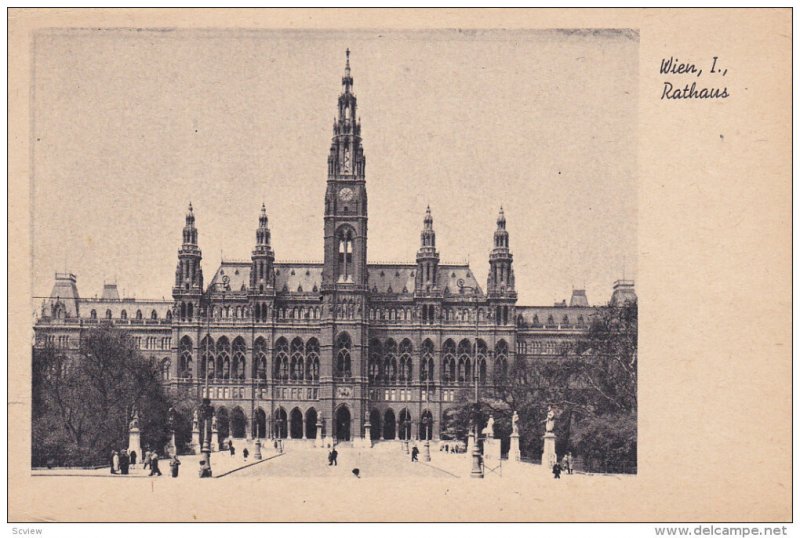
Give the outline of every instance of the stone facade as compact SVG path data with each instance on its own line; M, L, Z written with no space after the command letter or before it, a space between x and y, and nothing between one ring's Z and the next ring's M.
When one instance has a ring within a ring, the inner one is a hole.
M159 365L163 382L172 391L185 389L202 397L204 376L209 376L209 396L215 408L220 437L286 437L313 440L321 423L324 436L346 441L363 438L368 417L373 440L439 438L448 410L456 405L458 391L500 383L513 361L553 358L587 328L593 312L582 289L574 291L570 303L538 307L518 306L510 244L503 210L498 216L486 290L482 289L468 264L440 264L430 207L425 213L416 264L368 264L366 167L348 54L328 161L324 213L324 261L320 263L276 263L265 206L260 209L255 245L249 261L224 261L205 287L194 210L190 204L182 237L171 300L149 301L120 298L115 286L107 284L100 299L81 299L73 274L56 274L56 284L34 325L37 346L49 344L69 352L77 349L83 331L104 323L128 329L145 358ZM616 282L614 294L622 299L634 296L632 281Z

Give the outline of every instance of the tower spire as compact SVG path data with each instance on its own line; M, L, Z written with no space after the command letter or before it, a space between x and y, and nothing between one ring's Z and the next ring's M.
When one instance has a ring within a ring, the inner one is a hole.
M432 289L436 289L439 257L435 247L435 232L433 229L433 221L430 206L427 206L423 222L423 229L420 236L420 247L416 255L417 265L416 287L419 292L428 292Z

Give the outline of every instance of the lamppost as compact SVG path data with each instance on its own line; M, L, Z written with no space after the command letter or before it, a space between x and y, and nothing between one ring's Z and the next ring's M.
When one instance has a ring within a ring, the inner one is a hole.
M462 278L456 282L462 294L466 289L472 291L475 302L475 333L473 373L475 385L474 402L474 409L472 415L472 424L475 432L470 434L474 436L472 455L472 469L470 475L473 478L484 478L484 474L481 462L481 454L478 445L480 431L478 417L479 405L478 372L478 339L479 335L478 312L478 306L479 300L477 287L467 286Z
M279 453L283 453L282 434L282 425L285 421L279 415L275 421L277 431L276 440Z
M177 456L177 449L175 433L175 415L176 413L174 407L170 407L168 411L168 423L171 434L171 448L172 456Z
M204 359L204 389L201 408L203 440L203 445L201 451L204 457L204 465L200 476L203 478L212 476L211 461L211 442L213 411L209 396L209 372L208 363L210 355L210 330L209 305L206 305L206 320L207 324L206 345L206 351Z
M431 419L427 414L422 421L424 426L425 436L424 442L423 461L427 462L431 462L430 447L430 434L429 430Z

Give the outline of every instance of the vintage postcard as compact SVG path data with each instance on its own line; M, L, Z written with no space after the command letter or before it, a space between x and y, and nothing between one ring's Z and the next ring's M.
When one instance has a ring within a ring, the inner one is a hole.
M787 10L103 10L11 9L9 13L10 149L10 270L20 284L10 287L9 392L9 520L13 521L786 521L791 519L791 231L791 12Z

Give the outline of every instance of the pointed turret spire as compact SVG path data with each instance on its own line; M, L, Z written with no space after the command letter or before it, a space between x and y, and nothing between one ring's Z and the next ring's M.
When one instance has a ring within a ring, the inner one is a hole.
M514 260L509 248L509 234L506 228L506 219L503 208L501 206L497 219L497 227L494 233L494 247L490 255L490 270L488 280L488 287L490 294L506 294L514 291L514 274L512 264Z
M436 288L439 257L435 247L435 232L433 229L433 221L430 206L427 206L423 222L423 229L420 236L421 240L420 247L417 253L417 272L416 285L418 291L429 291Z
M257 230L257 238L256 247L263 246L270 246L270 239L271 235L268 226L268 219L265 205L266 204L262 203L259 219L259 226Z
M346 51L346 62L345 66L344 75L342 79L343 89L343 93L350 93L353 85L353 80L351 75L350 62L350 52L349 47Z
M182 234L182 246L178 253L178 263L176 269L175 286L173 290L173 297L177 300L183 300L187 294L194 296L202 291L203 283L203 276L200 264L203 255L198 247L198 232L195 226L195 217L193 213L193 207L190 201L185 219L185 224ZM182 302L184 310L182 319L192 316L186 313L187 302Z
M273 272L274 254L270 246L271 238L271 234L268 225L268 219L265 204L262 202L259 218L259 224L256 235L256 243L251 258L252 262L250 280L250 286L252 290L258 293L262 293L268 288L273 286Z
M185 219L185 226L183 232L183 243L186 245L197 245L197 230L195 227L195 219L191 202L190 201Z

